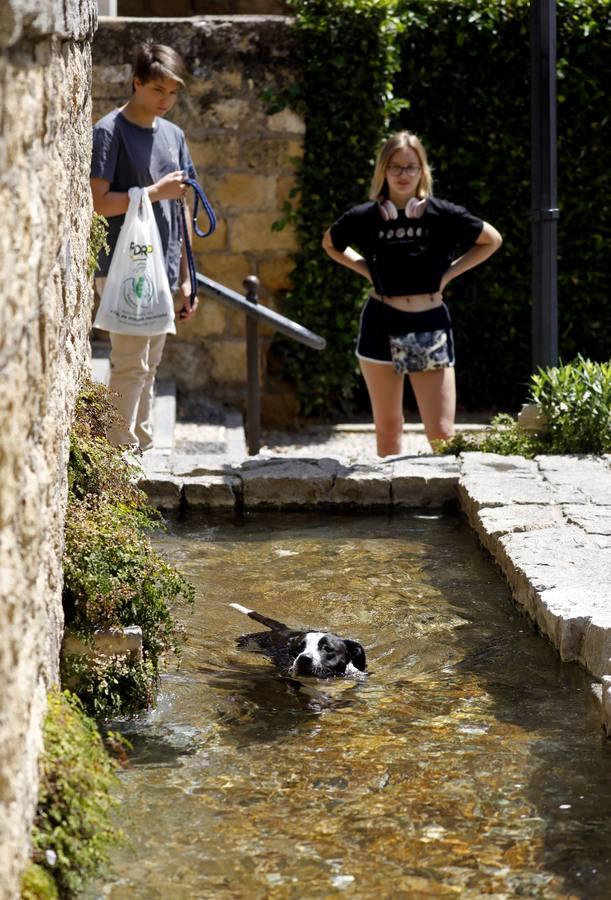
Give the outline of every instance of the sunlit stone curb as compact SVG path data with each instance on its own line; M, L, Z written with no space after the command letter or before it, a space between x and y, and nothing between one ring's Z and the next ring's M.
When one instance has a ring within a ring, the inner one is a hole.
M202 508L217 508L233 509L241 493L242 483L239 477L223 475L207 475L201 477L185 479L183 486L184 498L188 507L193 509Z
M459 461L454 457L432 457L414 457L403 459L394 459L392 463L392 501L394 505L416 508L439 507L457 500L457 490L460 468Z
M348 467L340 465L337 471L336 477L328 499L331 504L362 506L366 507L379 505L390 506L391 502L391 472L382 470L372 466L357 465Z
M611 507L611 471L608 464L604 458L594 457L560 456L539 456L535 461L540 473L551 486L558 487L568 487L572 495L572 503L578 503L582 497L584 502L604 507Z
M568 503L575 500L575 493L568 484L551 484L541 477L536 461L514 456L501 456L494 454L471 453L463 455L459 492L462 504L474 506L478 508L505 506L512 504L549 504Z
M150 504L158 509L165 511L176 511L180 508L182 501L182 479L178 479L168 475L164 475L157 478L154 477L142 479L139 483L139 487L146 493Z
M465 454L462 459L462 474L459 486L461 503L482 544L492 555L508 581L515 599L530 615L559 651L562 659L579 662L601 682L602 717L605 729L611 734L611 473L607 461L596 458L541 457L533 461L482 454Z
M314 506L328 501L339 466L337 461L329 459L298 459L284 460L254 458L243 463L238 471L243 483L243 508L264 507Z

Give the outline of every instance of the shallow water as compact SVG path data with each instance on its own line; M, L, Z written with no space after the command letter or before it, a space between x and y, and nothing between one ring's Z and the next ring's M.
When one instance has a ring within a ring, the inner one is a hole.
M121 825L130 837L127 845L113 854L111 879L87 894L114 898L270 898L385 897L608 898L611 894L611 748L602 735L588 677L577 666L560 663L555 652L514 607L504 581L483 554L470 530L458 519L416 515L360 517L297 514L175 524L159 545L194 581L198 594L194 612L185 621L189 637L180 668L164 676L157 710L121 726L134 746L131 766L121 774ZM359 639L367 649L370 676L363 680L303 681L301 689L281 679L266 659L234 649L236 636L261 628L228 606L233 600L294 626L316 626Z

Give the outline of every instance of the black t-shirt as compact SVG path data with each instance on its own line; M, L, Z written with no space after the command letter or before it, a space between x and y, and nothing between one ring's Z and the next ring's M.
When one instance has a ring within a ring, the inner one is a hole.
M374 202L365 203L350 209L331 226L331 237L335 249L341 252L349 246L356 248L366 259L377 293L388 296L433 293L439 290L441 278L453 260L474 245L481 232L484 221L472 215L464 208L438 198L429 197L423 216L418 219L408 219L403 209L399 211L398 218L387 222L383 220L378 204Z

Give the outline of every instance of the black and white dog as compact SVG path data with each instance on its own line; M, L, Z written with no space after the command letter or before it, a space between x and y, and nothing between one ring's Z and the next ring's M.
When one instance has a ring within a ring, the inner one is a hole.
M237 603L231 603L230 606L257 622L266 626L270 631L246 634L235 640L238 648L268 656L283 673L293 676L297 675L324 678L348 675L362 675L366 670L366 656L362 645L354 640L342 638L332 633L325 632L292 630L282 623L264 616Z

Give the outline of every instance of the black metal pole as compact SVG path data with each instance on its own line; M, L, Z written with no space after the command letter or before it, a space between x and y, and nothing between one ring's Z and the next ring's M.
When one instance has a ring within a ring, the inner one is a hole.
M246 316L247 371L247 438L249 455L256 455L260 448L260 402L259 379L258 324L257 318ZM258 302L257 294L260 281L254 276L249 276L244 279L243 284L247 300L256 306Z
M531 0L531 133L532 199L532 360L533 368L558 365L557 242L557 222L559 215L557 204L556 103L556 0Z

